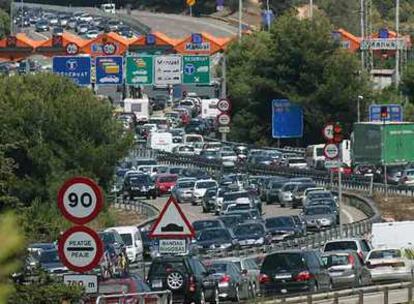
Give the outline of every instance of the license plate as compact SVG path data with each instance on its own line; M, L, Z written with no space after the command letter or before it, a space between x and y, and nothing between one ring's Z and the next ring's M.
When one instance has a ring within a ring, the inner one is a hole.
M279 275L275 275L275 279L289 279L293 276L290 274L277 274Z
M152 288L162 288L162 280L153 280L152 283Z

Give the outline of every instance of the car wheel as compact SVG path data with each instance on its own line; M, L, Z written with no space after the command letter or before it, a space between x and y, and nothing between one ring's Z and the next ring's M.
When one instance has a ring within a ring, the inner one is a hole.
M152 198L154 201L157 197L157 194L154 193L152 196Z
M179 272L171 272L167 277L167 286L172 290L178 290L182 288L184 284L184 279L183 275Z
M204 291L202 290L200 293L200 299L199 303L201 304L205 304L206 303Z
M327 291L329 292L333 290L334 288L334 286L332 280L329 280L328 290Z
M236 286L235 295L234 302L239 303L240 303L240 299L239 286Z
M311 291L312 293L316 293L320 290L319 289L317 282L314 282L313 286L312 286Z

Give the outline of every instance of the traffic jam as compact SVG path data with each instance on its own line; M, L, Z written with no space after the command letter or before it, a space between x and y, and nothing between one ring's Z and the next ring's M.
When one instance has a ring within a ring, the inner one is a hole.
M85 225L97 216L105 204L111 203L102 193L95 181L82 177L74 177L66 181L59 190L58 205L63 217L76 225L66 231L53 243L33 243L27 247L28 254L22 272L13 274L13 280L27 285L41 279L40 272L69 284L84 286L86 293L85 303L195 303L244 302L258 297L281 296L328 291L365 286L385 281L404 281L412 279L413 263L399 246L382 248L389 241L384 237L396 232L378 224L375 242L366 238L351 238L328 241L319 250L295 249L272 251L270 245L305 236L338 226L340 218L337 193L319 185L310 177L289 177L273 175L255 175L238 172L238 168L246 164L307 170L316 167L320 158L319 147L313 146L301 151L256 148L246 145L225 143L216 139L216 133L228 133L230 103L227 99L203 98L192 92L183 92L184 98L176 100L167 95L156 95L150 98L140 92L138 98L125 99L123 108L114 109L114 115L127 132L133 132L137 148L119 164L114 175L113 196L125 206L141 202L160 206L158 218L144 225L109 227L101 231L95 231ZM165 164L157 160L157 153L179 156L197 155L197 159L221 164L221 170L213 171L195 166ZM338 151L328 144L324 149L325 156L336 158ZM325 137L339 132L334 124L324 129ZM250 248L260 248L260 254L239 254ZM345 156L347 143L341 139L340 149ZM223 258L211 258L211 253L223 253Z

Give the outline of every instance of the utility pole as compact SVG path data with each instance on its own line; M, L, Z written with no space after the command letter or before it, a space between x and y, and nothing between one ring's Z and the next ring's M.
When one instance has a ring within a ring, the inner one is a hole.
M364 6L365 8L364 0L360 0L360 17L361 35L361 40L364 41L365 37L365 31L364 24L365 26L364 17ZM361 59L362 71L366 70L365 69L365 51L363 50L361 50Z
M395 85L398 90L398 88L400 80L400 54L399 41L397 41L397 45L395 63ZM396 36L398 40L400 39L399 35L400 17L400 0L396 0L396 9L395 22L396 32Z
M343 237L343 213L342 215L343 210L342 193L342 163L338 168L338 197L339 215L339 220L340 236Z
M12 0L10 3L10 35L12 36L14 34L13 25L13 14L14 0Z
M309 18L312 19L313 19L313 0L309 0Z
M239 0L239 12L238 16L239 22L238 27L239 25L238 30L238 36L239 42L241 41L242 33L242 11L243 7L242 4L242 0Z

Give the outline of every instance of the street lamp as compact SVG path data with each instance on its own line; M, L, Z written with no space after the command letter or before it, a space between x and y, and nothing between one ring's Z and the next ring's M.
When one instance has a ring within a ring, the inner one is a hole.
M242 33L242 0L239 0L239 11L238 18L239 16L238 20L239 18L238 36L239 42L241 41Z
M360 122L360 101L361 103L364 97L361 95L359 95L357 99L357 122Z

